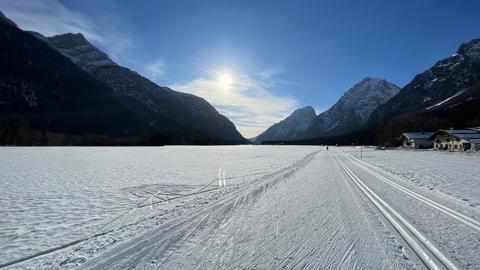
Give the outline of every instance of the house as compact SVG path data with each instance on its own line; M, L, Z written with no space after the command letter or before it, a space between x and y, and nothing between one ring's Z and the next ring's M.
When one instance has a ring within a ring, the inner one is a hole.
M407 133L402 133L400 137L400 141L401 141L404 147L411 148L421 149L426 148L431 148L433 145L432 139L429 138L435 133L431 132L409 132Z
M436 132L429 138L433 140L434 149L439 150L462 151L472 150L476 149L480 149L480 129L474 128L467 129L461 129L439 130Z

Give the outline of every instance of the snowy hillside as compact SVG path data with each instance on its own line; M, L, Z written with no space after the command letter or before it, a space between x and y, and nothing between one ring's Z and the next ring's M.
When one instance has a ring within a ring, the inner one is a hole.
M378 108L372 115L370 120L372 123L381 124L403 115L412 114L418 114L429 111L454 98L457 104L467 101L456 98L462 94L465 90L473 85L476 81L480 79L480 39L475 39L461 45L456 53L438 62L426 71L415 76L413 80L402 89L399 94Z
M365 123L372 112L380 105L384 103L398 93L399 87L383 79L377 78L366 77L351 88L328 110L318 115L307 131L305 137L313 138L315 137L337 135L347 133L359 128Z

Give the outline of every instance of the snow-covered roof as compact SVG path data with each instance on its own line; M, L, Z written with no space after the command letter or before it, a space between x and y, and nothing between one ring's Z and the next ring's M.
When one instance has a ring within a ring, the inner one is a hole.
M462 139L480 139L480 133L475 133L473 134L453 134L454 136L459 138Z
M474 130L468 129L455 129L453 130L444 130L444 131L455 134L474 134L479 132Z
M480 144L480 139L470 139L469 142L475 144Z
M480 132L472 129L451 129L453 130L447 129L442 129L437 131L432 135L436 135L440 133L444 133L456 135L459 134L475 134Z
M432 139L436 136L440 134L448 134L453 136L458 139L463 139L476 144L474 141L480 140L480 131L478 131L474 129L455 129L451 130L439 130L432 135L431 135L430 139Z
M432 132L409 132L401 134L409 139L427 139L431 137L434 133Z

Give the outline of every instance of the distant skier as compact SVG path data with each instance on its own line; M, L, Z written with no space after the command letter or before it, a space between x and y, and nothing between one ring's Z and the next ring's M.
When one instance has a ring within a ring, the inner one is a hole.
M327 147L326 145L326 151L330 150L329 149L328 145Z

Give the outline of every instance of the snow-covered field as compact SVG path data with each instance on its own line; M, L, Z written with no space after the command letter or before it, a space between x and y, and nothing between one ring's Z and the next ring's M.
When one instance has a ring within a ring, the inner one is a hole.
M363 152L363 160L384 170L399 176L401 180L411 182L419 187L448 195L452 196L467 203L472 206L480 206L480 153L451 152L428 150L392 150L380 151L370 148ZM358 148L347 148L345 151L359 157L360 153Z
M324 147L304 146L224 146L220 147L84 148L0 148L0 268L15 269L240 269L289 269L296 268L333 269L409 269L413 268L448 269L480 269L480 154L444 153L431 151L365 150L360 160L358 148L331 147L327 152Z
M103 227L117 217L143 204L174 198L177 193L186 194L201 190L206 186L218 187L217 177L220 168L224 169L227 187L249 181L289 165L307 154L312 149L302 148L242 147L198 147L104 148L0 148L0 264L30 255L105 231ZM163 207L160 203L153 206Z

